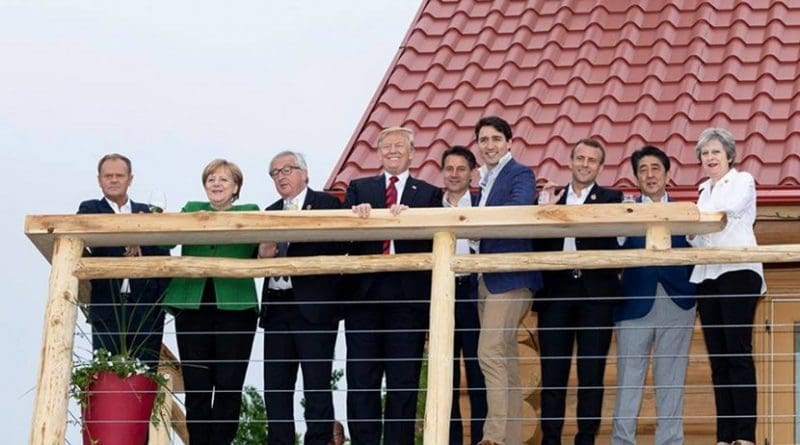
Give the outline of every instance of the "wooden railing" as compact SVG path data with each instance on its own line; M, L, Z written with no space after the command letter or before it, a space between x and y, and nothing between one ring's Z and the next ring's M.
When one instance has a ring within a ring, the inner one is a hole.
M30 444L63 444L65 435L69 378L72 367L73 332L76 324L78 283L80 279L123 277L255 277L333 273L349 274L388 271L432 270L430 318L428 384L424 438L425 444L447 444L452 396L454 308L454 273L460 273L714 263L800 261L800 245L774 245L741 249L670 249L670 235L708 233L721 230L725 224L725 214L699 212L692 203L626 204L579 206L542 206L440 209L410 209L395 217L385 210L373 210L370 219L360 219L347 210L168 214L27 216L25 233L52 264ZM85 246L253 243L263 241L356 241L385 239L433 239L433 252L417 254L257 259L200 258L180 257L81 258ZM540 252L455 256L455 238L519 238L619 236L646 236L646 249L618 251Z

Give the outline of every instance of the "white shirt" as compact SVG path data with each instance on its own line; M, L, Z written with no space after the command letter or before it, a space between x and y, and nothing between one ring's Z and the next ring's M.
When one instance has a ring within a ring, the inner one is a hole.
M120 207L115 202L110 200L106 197L103 198L106 202L116 214L132 214L132 209L131 200L127 199L126 203ZM121 284L120 288L120 292L125 293L130 293L131 291L130 283L128 278L124 278Z
M481 166L479 170L481 177L480 183L481 191L481 198L479 204L482 207L486 206L486 203L496 178L508 162L512 159L511 153L510 151L501 157L497 164L494 168L490 169L485 165Z
M447 193L445 193L442 202L444 208L467 207L472 207L471 195L470 194L468 189L461 197L455 206L449 202L447 198ZM466 255L470 254L470 241L467 239L456 239L456 255ZM470 274L455 274L458 276L465 276Z
M709 179L702 183L699 188L700 193L697 204L699 210L709 212L725 212L727 216L727 223L723 230L713 233L695 236L687 241L694 247L717 247L724 248L757 246L753 227L756 217L756 191L753 177L748 172L740 172L733 168L715 184ZM762 277L762 295L766 290L762 263L738 263L736 264L719 264L695 265L690 281L694 283L700 283L707 279L715 279L727 272L742 270L752 270Z
M397 192L397 204L400 204L405 186L410 174L408 170L407 170L400 174L394 175L386 171L383 172L385 177L385 185L384 189L388 188L391 176L396 176L399 180L395 183L395 187ZM390 254L395 254L395 245L394 240L390 240Z
M579 205L584 204L586 199L589 195L589 193L594 186L594 183L583 189L580 195L576 194L571 183L567 187L566 205ZM575 237L565 237L564 240L563 251L577 251Z
M283 206L284 210L303 210L303 204L305 201L308 189L306 188L292 199L283 199ZM270 277L269 279L268 288L275 290L285 290L292 289L291 277L287 276L280 276L278 277Z

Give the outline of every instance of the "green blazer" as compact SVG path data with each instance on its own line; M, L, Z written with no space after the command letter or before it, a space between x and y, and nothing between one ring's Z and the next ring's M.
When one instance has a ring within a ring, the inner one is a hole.
M258 310L258 302L254 278L213 278L214 287L218 310ZM165 292L163 303L172 313L176 309L199 309L207 278L173 278ZM182 256L240 258L255 258L258 248L258 244L223 244L219 245L182 245ZM215 211L208 202L198 202L190 201L182 208L182 212ZM261 209L254 204L233 205L228 211L257 211Z

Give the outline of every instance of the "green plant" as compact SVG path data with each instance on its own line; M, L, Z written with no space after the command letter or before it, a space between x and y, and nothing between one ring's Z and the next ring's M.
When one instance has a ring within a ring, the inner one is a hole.
M248 385L243 390L239 426L232 445L261 445L266 443L267 437L267 431L265 403L259 390L252 386Z
M127 354L120 354L112 356L105 348L94 351L92 358L78 363L73 369L71 378L70 395L75 398L82 407L86 407L88 402L88 388L97 378L99 373L110 372L123 379L138 375L142 375L154 381L159 389L157 393L150 421L155 424L159 423L165 400L165 391L161 390L168 382L168 375L158 373L157 370L141 362L138 358L134 358Z

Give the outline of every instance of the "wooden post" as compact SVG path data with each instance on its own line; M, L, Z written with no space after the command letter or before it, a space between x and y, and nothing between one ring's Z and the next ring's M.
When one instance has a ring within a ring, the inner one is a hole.
M44 445L63 444L65 440L69 385L72 368L73 337L77 314L77 300L79 280L72 274L82 254L84 243L77 239L66 237L55 239L49 287L49 296L46 308L39 370L30 440L30 445Z
M646 248L656 250L665 250L671 248L671 233L669 228L663 225L651 225L647 227L646 236Z
M428 445L445 444L449 443L449 429L453 387L453 356L455 313L455 275L451 268L451 261L455 254L455 235L449 232L437 232L433 239L433 258L428 359L428 383L424 429L424 444Z

